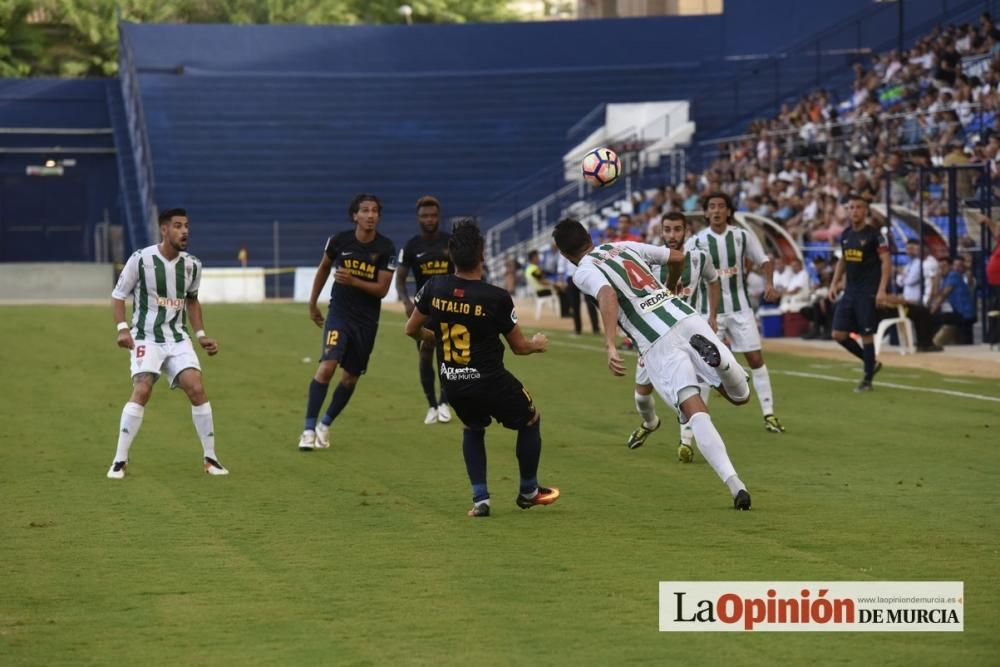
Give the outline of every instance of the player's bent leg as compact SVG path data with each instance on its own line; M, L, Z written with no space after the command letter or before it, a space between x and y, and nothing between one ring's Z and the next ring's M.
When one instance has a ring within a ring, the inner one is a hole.
M151 396L153 386L157 376L151 373L140 373L133 376L133 390L128 401L123 408L120 419L117 445L114 459L107 473L108 479L122 479L126 475L129 450L142 424L144 413L144 408Z
M199 369L193 368L187 368L180 371L174 379L172 384L182 390L188 398L192 405L200 405L208 401L203 382L202 375Z
M759 350L745 352L745 357L751 370L754 389L757 395L762 412L765 430L774 433L785 433L785 428L774 413L773 400L773 392L768 370L764 362L763 353Z
M144 407L150 400L154 385L158 377L155 373L140 373L132 377L133 386L133 390L129 400Z
M516 453L519 467L519 493L515 500L518 507L525 509L538 505L549 505L557 501L560 496L559 488L540 486L537 481L537 470L540 458L541 445L540 426L540 413L533 405L528 394L525 390L523 394L528 400L526 407L532 413L529 419L517 431ZM508 421L505 426L510 426Z
M424 423L429 424L437 422L437 402L435 394L435 372L433 360L434 350L432 346L421 343L419 344L419 374L421 386L429 407Z
M687 396L679 403L680 410L690 424L703 456L729 490L734 502L734 508L738 510L750 510L750 496L744 484L739 478L729 457L724 443L711 418L696 388L691 388L695 390L694 395L684 391L678 393L678 397Z
M329 384L331 381L339 364L339 360L323 360L318 365L313 379L318 382L325 384Z
M473 506L467 514L471 517L488 517L490 513L490 496L487 483L487 463L485 445L485 430L480 427L467 427L463 431L462 449L468 476L472 490L473 500Z
M722 383L716 388L727 400L735 405L742 405L749 401L750 396L749 379L747 374L731 351L702 320L693 321L693 325L698 332L690 338L689 342L705 362L709 366L716 369Z
M308 391L307 406L304 423L304 428L298 443L298 450L305 452L316 450L318 444L317 429L318 417L328 392L330 382L339 364L339 359L324 359L318 364L317 369L310 383Z
M626 443L629 449L636 449L643 446L649 435L660 427L661 421L655 411L655 400L652 394L653 388L652 384L636 382L634 396L636 408L642 419L640 426L632 431Z
M316 449L325 449L330 447L329 427L346 406L354 392L359 376L342 368L341 378L334 391L333 396L326 412L316 428Z
M229 475L229 471L219 462L215 450L214 420L211 406L204 388L201 371L194 368L185 368L175 378L176 385L184 391L192 403L192 420L203 449L203 468L206 473L215 476Z

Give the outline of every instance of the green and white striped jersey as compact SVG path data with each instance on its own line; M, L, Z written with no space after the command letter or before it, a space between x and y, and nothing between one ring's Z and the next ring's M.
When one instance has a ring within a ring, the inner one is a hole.
M683 267L675 293L682 298L697 312L706 317L709 313L709 295L708 284L718 280L718 274L711 260L706 253L695 248L685 248L685 257ZM652 266L655 274L662 284L666 285L669 278L669 268L667 264Z
M717 234L709 227L702 230L696 235L696 248L707 252L717 271L721 284L721 296L717 313L722 314L752 309L746 286L746 260L749 259L754 267L759 267L769 260L757 238L740 227L731 225L721 234Z
M670 251L664 247L632 242L603 243L580 260L573 279L581 291L595 298L602 287L609 286L615 291L619 306L618 322L622 329L636 344L641 354L645 354L654 343L679 321L696 313L684 300L667 289L654 274L649 265L666 265Z
M135 252L128 260L112 293L112 298L124 300L131 296L133 300L132 333L134 339L157 343L181 342L190 338L187 331L186 298L197 296L202 272L202 265L199 259L183 251L173 260L168 260L161 255L156 244Z

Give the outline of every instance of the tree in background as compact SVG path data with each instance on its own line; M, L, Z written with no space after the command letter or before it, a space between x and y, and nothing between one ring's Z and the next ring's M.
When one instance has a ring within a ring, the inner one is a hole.
M35 9L35 3L28 0L0 0L0 77L21 77L33 74L33 65L39 62L46 48L44 34L29 23L29 18Z
M398 0L11 0L0 0L0 77L34 76L111 76L117 72L118 21L154 23L165 22L190 23L275 24L390 24L403 22ZM412 0L410 20L415 23L450 23L507 21L516 18L508 9L506 0Z

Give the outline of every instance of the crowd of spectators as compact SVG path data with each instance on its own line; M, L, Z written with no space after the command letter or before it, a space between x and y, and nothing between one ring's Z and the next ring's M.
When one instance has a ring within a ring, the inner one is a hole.
M662 214L674 210L690 212L700 209L699 195L718 189L730 195L740 210L760 214L779 222L801 246L833 246L847 225L843 203L850 192L862 193L873 201L884 201L888 194L892 204L918 211L922 198L925 217L946 214L949 183L944 175L929 172L921 183L917 167L990 163L995 195L1000 193L1000 32L986 12L977 23L936 28L907 51L873 55L867 64L855 63L853 84L840 100L832 91L816 90L793 104L784 104L777 116L752 122L744 136L717 143L717 155L700 174L689 174L681 184L661 188L650 196L639 194L633 202L626 202L627 226L613 222L602 238L619 239L623 234L651 239ZM973 197L980 182L976 173L960 173L955 185L961 198ZM962 246L976 245L972 239L965 238Z
M682 182L639 193L615 206L616 212L591 226L594 242L631 240L658 243L661 217L672 210L691 213L701 210L701 195L713 191L727 192L740 210L765 216L780 224L801 247L809 249L807 266L776 267L774 285L782 291L781 311L803 313L811 322L805 337L828 337L832 308L825 298L835 259L831 255L848 223L844 204L851 193L917 211L922 205L925 216L946 215L949 188L956 187L959 198L970 199L987 190L1000 198L1000 32L987 12L974 24L939 26L908 50L873 55L867 63L854 63L852 85L841 97L828 90L815 90L793 104L784 104L776 116L752 122L744 136L716 143L717 153L702 173L688 173ZM901 266L895 282L913 311L918 311L920 348L930 350L937 346L931 339L934 331L950 333L966 341L976 283L968 253L951 262L931 256ZM925 172L922 183L917 168L990 163L991 183L972 171L960 172L953 184L939 173ZM550 250L538 259L546 276L557 286L566 282ZM915 270L923 277L919 300L913 300ZM953 254L976 246L976 241L966 236Z

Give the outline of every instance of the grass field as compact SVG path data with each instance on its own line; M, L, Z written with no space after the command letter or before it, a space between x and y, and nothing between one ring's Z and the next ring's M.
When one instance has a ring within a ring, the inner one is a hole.
M512 433L493 427L487 434L494 516L485 520L466 519L469 497L457 424L425 426L413 344L402 335L402 316L385 313L370 371L335 428L332 450L301 455L296 449L305 399L320 336L300 305L206 306L207 329L220 340L220 356L202 360L214 413L219 456L233 474L211 479L201 472L200 451L184 396L158 384L133 450L127 479L107 481L122 406L129 393L127 354L115 347L109 307L8 307L0 309L0 367L3 371L0 424L0 664L569 664L790 665L804 664L995 665L1000 659L1000 501L1000 404L888 387L856 396L848 383L787 374L795 371L857 380L856 365L769 354L777 409L789 432L780 436L764 432L756 400L741 409L713 401L715 419L737 468L753 493L754 511L734 513L728 493L705 463L677 464L673 428L658 431L642 450L628 451L622 443L636 423L630 381L609 375L595 340L554 333L549 354L507 361L531 391L543 415L540 481L562 487L557 505L520 512L514 504L517 474ZM965 633L683 633L658 633L658 581L669 580L964 580L966 595ZM885 369L879 380L1000 397L997 381L948 382L931 372Z

